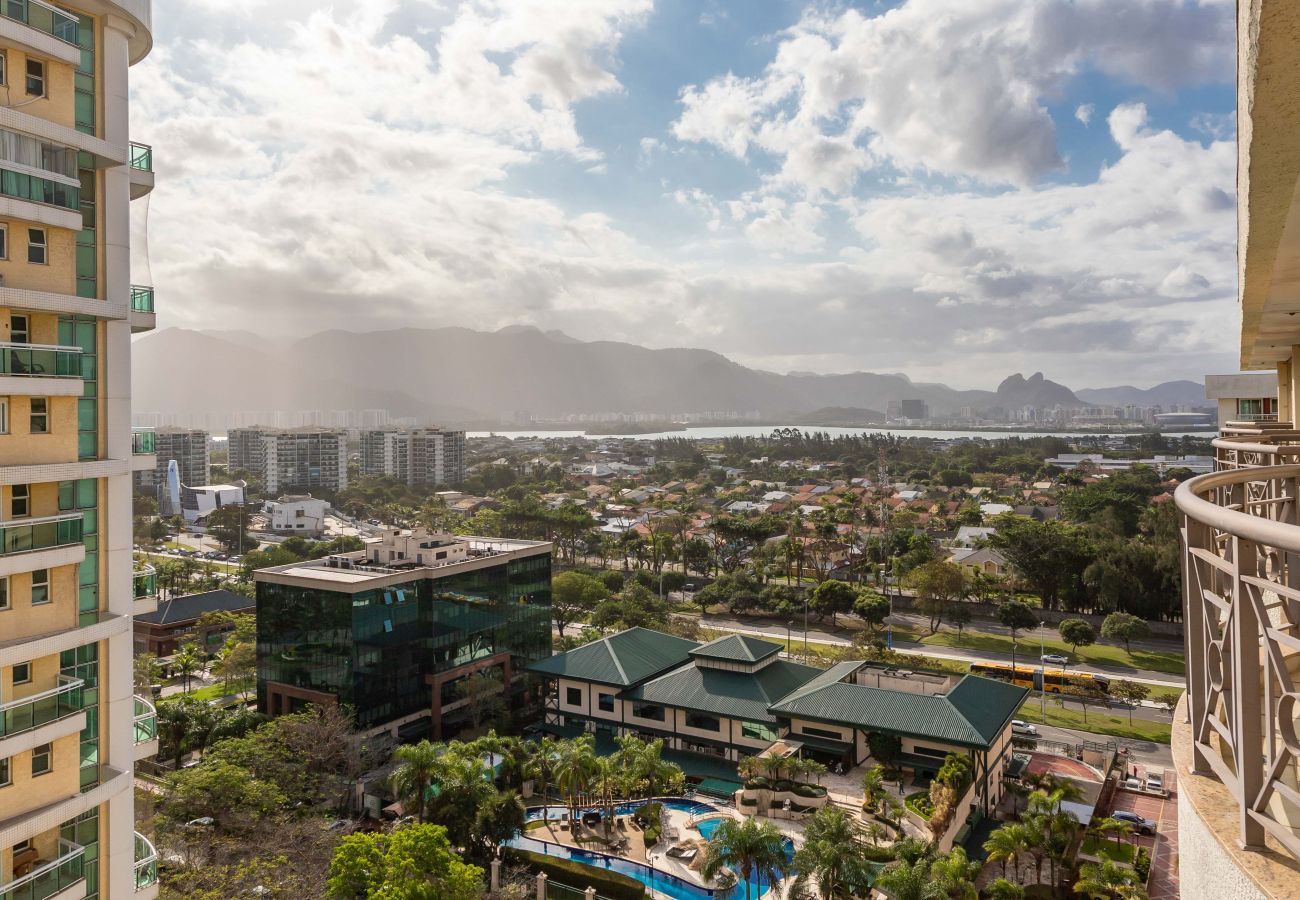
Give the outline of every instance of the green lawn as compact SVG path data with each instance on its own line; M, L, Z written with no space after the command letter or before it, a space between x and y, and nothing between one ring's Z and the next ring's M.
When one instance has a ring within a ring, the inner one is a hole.
M195 689L186 694L178 694L167 697L161 702L168 702L183 697L188 697L206 702L219 699L230 694L222 682L218 682L215 684Z
M1069 646L1057 638L1045 640L1041 645L1045 651L1066 654L1073 661L1096 665L1140 669L1179 675L1185 674L1185 662L1181 648L1164 651L1138 650L1129 655L1122 647L1103 644L1080 648L1077 653L1072 652ZM961 635L945 626L936 635L914 634L910 638L928 645L1001 653L1009 656L1012 652L1012 641L1008 635L973 632L968 628ZM1037 664L1040 653L1040 643L1037 637L1021 637L1016 650L1018 663ZM895 635L903 638L904 632L896 627Z
M1101 851L1113 860L1131 866L1136 852L1136 846L1121 839L1118 847L1112 838L1101 839L1094 835L1090 835L1085 838L1080 852L1096 857Z
M1120 714L1089 706L1085 722L1083 710L1075 702L1063 707L1058 700L1049 699L1046 704L1046 716L1040 712L1041 702L1037 696L1030 696L1020 708L1018 717L1026 721L1136 740L1143 740L1166 744L1171 743L1171 725L1135 718L1130 725L1128 713Z

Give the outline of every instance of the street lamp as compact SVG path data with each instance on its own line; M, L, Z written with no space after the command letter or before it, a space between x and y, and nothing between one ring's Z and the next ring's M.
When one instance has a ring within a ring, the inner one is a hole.
M1040 633L1040 662L1039 666L1040 674L1040 715L1045 721L1045 696L1046 692L1045 671L1045 662L1043 658L1045 654L1045 631L1047 626L1047 622L1039 622L1039 628L1043 630Z

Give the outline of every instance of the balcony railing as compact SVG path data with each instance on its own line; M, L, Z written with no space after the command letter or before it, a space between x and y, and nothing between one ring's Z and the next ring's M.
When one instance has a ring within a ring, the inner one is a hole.
M81 543L83 536L84 515L80 512L48 517L0 522L0 555L23 553L57 548Z
M139 891L152 886L158 882L158 858L156 850L148 838L139 832L135 832L135 889Z
M0 15L18 21L74 46L78 46L78 19L40 0L0 0Z
M57 687L34 695L0 705L0 737L9 737L29 731L74 715L83 710L83 696L84 680L60 674Z
M0 375L52 377L81 377L81 348L66 346L0 342Z
M156 453L156 434L154 430L150 429L132 430L132 453L136 455L144 455Z
M130 167L135 169L149 172L153 172L152 146L132 141L129 146L130 152Z
M150 565L145 565L135 571L133 577L133 588L134 600L147 600L156 598L158 594L156 569Z
M46 900L70 888L85 877L85 847L60 838L59 845L59 857L6 884L0 885L0 900Z
M1184 532L1184 609L1189 711L1194 774L1218 778L1238 805L1238 843L1249 849L1264 849L1266 833L1300 859L1300 796L1295 786L1300 775L1300 694L1294 677L1300 665L1300 465L1248 465L1197 477L1180 484L1175 496Z
M134 732L134 743L138 745L157 739L158 735L157 715L155 707L148 700L138 695L133 696L134 714L133 724Z
M150 286L131 285L131 311L151 313L155 312L154 299L154 288Z

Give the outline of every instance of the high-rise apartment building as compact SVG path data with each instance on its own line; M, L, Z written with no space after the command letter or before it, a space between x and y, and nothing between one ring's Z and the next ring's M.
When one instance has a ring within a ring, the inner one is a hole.
M157 752L156 721L148 701L133 696L132 616L156 606L148 572L135 573L132 551L131 484L133 468L155 466L146 441L134 442L131 430L131 334L154 327L153 289L131 284L131 202L153 189L152 150L131 142L128 130L128 68L145 57L152 45L150 0L70 0L59 5L23 0L0 4L0 52L6 101L0 115L0 415L6 427L0 430L0 897L150 898L157 895L156 860L148 841L134 832L132 771L136 761Z
M153 431L154 451L157 461L155 468L135 472L135 485L138 489L149 491L166 482L166 475L169 461L176 460L180 482L189 486L204 486L211 482L211 460L208 432L196 429L160 428Z
M227 437L230 469L250 472L261 480L265 491L270 494L291 490L309 491L314 488L337 491L347 487L347 435L345 431L307 428L295 429L257 428L231 429Z
M1300 389L1300 322L1295 273L1300 270L1300 7L1292 0L1254 0L1237 4L1237 266L1241 329L1233 347L1243 371L1275 373L1272 386L1253 378L1207 378L1207 395L1230 403L1220 437L1213 441L1217 471L1184 481L1174 494L1185 552L1182 569L1187 692L1172 720L1172 758L1177 777L1178 877L1182 897L1291 898L1300 895L1300 577Z
M465 477L465 431L448 431L437 428L420 428L411 430L381 429L363 431L361 437L361 474L390 477L414 485L449 485L461 483Z

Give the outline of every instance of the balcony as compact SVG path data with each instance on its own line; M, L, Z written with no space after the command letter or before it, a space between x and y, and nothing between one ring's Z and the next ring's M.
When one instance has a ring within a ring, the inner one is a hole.
M155 610L158 593L156 569L152 565L145 564L135 570L133 574L133 594L136 614L140 613L143 607L152 605Z
M72 888L85 879L85 848L70 841L59 839L59 858L39 865L30 872L0 887L0 900L48 900Z
M34 695L0 705L0 738L7 738L21 734L78 714L84 709L82 703L84 680L60 674L57 687Z
M1289 433L1279 442L1274 434L1232 444L1227 451L1237 455L1222 471L1193 478L1179 486L1175 496L1184 532L1184 594L1191 773L1220 784L1233 804L1233 844L1252 850L1278 849L1300 859L1300 727L1300 517L1300 464L1271 465L1272 461L1294 461L1300 435Z
M0 523L0 556L54 549L81 544L83 537L84 514L80 513L67 513L54 516L19 520Z
M147 172L153 172L152 146L132 141L129 146L129 162L130 168Z
M150 429L132 430L132 453L136 455L148 455L156 453L156 434L154 430Z
M15 20L73 46L78 46L78 19L40 0L0 0L0 16Z
M137 893L142 892L157 885L158 879L158 858L156 850L148 838L139 832L135 832L135 889Z
M154 288L150 286L131 285L131 311L151 314L155 312L154 301Z
M134 712L133 727L134 743L138 745L157 741L158 735L157 714L154 706L148 700L136 694L133 698Z
M81 378L81 349L77 347L52 345L0 342L0 375L32 377Z

